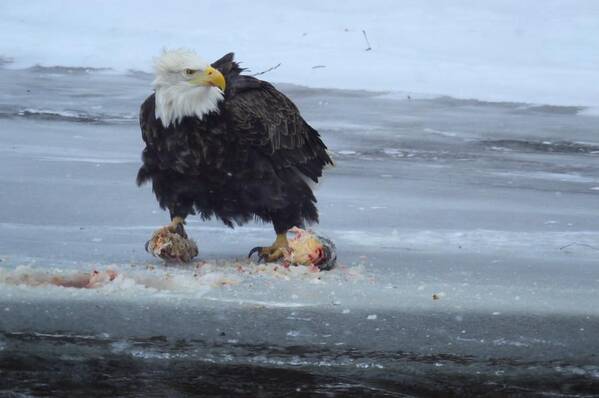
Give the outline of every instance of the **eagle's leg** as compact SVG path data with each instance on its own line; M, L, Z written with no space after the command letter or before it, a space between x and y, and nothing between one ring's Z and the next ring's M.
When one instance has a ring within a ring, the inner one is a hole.
M184 228L185 220L181 217L176 216L171 218L171 222L163 227L162 227L155 231L151 239L145 243L145 250L149 251L148 249L152 241L154 240L165 230L179 235L188 240L187 234Z
M254 253L258 253L258 258L259 262L263 260L267 262L272 262L277 260L283 257L286 249L288 248L288 243L287 236L286 232L284 233L277 233L276 239L271 246L267 247L255 247L250 250L248 257L251 257Z
M167 228L170 232L179 234L181 236L186 239L188 238L187 234L184 228L185 222L184 218L179 216L175 216L171 218L171 223L166 226L165 228Z

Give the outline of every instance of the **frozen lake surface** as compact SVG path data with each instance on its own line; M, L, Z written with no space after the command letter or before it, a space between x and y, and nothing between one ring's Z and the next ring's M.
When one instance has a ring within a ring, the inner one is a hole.
M271 225L253 224L231 230L214 221L189 220L188 230L200 248L200 259L192 265L167 267L144 252L144 243L169 217L157 206L150 187L137 188L134 182L143 147L137 122L138 106L149 93L150 76L139 71L123 75L81 69L35 67L0 71L0 381L0 396L17 392L29 395L150 394L174 396L218 388L222 395L271 393L405 396L477 393L587 395L599 392L599 118L579 107L534 105L376 92L314 89L280 83L279 87L299 105L307 120L321 132L336 161L317 190L321 220L316 230L336 241L340 265L330 273L249 263L245 256L250 248L273 240ZM96 270L117 276L89 288L55 286L57 278L69 280ZM289 379L287 386L276 382L276 377Z

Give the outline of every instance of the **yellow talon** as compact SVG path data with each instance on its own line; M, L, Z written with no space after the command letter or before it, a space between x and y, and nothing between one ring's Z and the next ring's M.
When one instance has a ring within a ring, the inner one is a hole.
M273 262L283 257L286 251L289 247L286 233L282 234L278 234L273 244L269 247L254 247L249 253L248 257L251 257L254 253L258 252L258 263L262 260L266 262Z
M177 233L183 237L187 239L187 235L184 228L185 222L185 220L181 217L176 216L172 219L170 224L169 224L165 227L168 231L173 233Z

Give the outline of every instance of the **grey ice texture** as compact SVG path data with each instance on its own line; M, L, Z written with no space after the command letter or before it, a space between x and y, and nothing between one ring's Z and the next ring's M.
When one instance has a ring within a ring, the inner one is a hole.
M431 19L428 35L416 36L417 24L406 21L418 14L420 1L364 22L358 1L341 15L351 15L351 26L326 26L314 19L315 32L284 30L278 35L262 35L262 21L255 21L255 30L266 43L258 49L249 38L203 40L209 48L203 54L215 58L232 49L255 73L284 60L281 67L263 76L292 98L308 121L321 132L336 162L317 188L321 222L313 228L336 243L340 266L331 272L315 273L302 267L283 271L250 263L244 256L251 247L270 243L274 237L271 225L251 224L232 230L215 221L189 220L187 230L199 245L201 262L190 266L166 267L143 251L144 242L169 218L156 204L149 185L139 189L134 182L143 146L137 122L138 106L149 93L151 56L180 38L175 32L195 21L166 22L162 34L131 34L137 27L108 18L87 18L77 46L64 45L82 22L75 18L69 23L29 2L8 7L2 37L17 32L22 41L1 40L0 82L0 353L31 344L30 351L39 352L35 339L95 342L96 349L141 358L179 358L288 367L378 369L391 379L400 372L443 371L540 374L551 379L566 374L597 382L599 342L599 121L595 86L597 49L588 43L598 29L594 2L550 3L541 10L531 2L486 2L484 7L460 2L450 8L422 6ZM17 282L95 270L117 271L118 279L97 289L79 289ZM168 344L144 349L133 343L153 336L197 342L183 352ZM191 47L215 29L199 26L196 38L186 33L181 45ZM364 53L360 28L366 27L374 50ZM118 20L148 10L126 5ZM462 50L445 45L467 38L472 31L485 34L462 41ZM115 26L123 26L124 42L111 39ZM46 32L53 34L47 47L36 47ZM44 29L48 14L63 22ZM306 18L327 18L315 4L317 17L306 11ZM390 24L391 17L401 14L406 23ZM547 42L536 57L532 57L536 44ZM384 35L391 29L404 29L403 35ZM291 347L313 347L300 355ZM77 9L81 17L94 10Z
M243 256L254 244L267 244L273 237L272 226L255 223L231 230L216 221L204 222L191 216L187 229L200 246L201 259L209 263L202 278L194 278L196 267L166 267L143 251L143 244L155 229L168 221L167 213L158 208L149 185L140 189L133 183L143 147L134 111L148 92L149 76L33 69L0 71L4 90L0 98L2 167L1 174L0 242L2 287L0 296L8 309L0 322L4 328L47 328L46 318L11 310L12 305L59 300L66 303L93 300L138 306L148 301L168 305L189 305L197 310L221 301L242 310L248 305L339 314L351 310L336 327L353 326L356 316L378 314L440 314L423 328L458 327L460 332L451 339L479 339L479 333L510 341L545 339L543 333L526 336L516 327L504 331L485 324L462 331L461 320L476 316L503 323L506 317L538 316L539 325L554 316L573 317L581 324L571 331L567 321L551 328L552 334L567 326L551 345L586 351L595 338L598 309L597 245L599 234L596 217L599 183L597 117L580 114L580 108L460 100L449 97L423 99L373 92L313 89L283 84L279 85L298 105L308 120L320 131L336 162L316 189L322 221L315 230L336 241L341 268L316 276L304 269L281 279L269 268L256 277L238 272L238 264L256 270ZM115 268L124 277L97 291L8 283L10 277L41 272L59 274ZM81 327L86 323L71 324L59 305L51 306L56 330ZM86 326L98 332L117 333L116 323L95 323ZM385 317L378 317L366 325L385 324ZM223 287L228 277L235 283ZM401 338L391 328L390 337ZM135 328L142 334L150 329Z

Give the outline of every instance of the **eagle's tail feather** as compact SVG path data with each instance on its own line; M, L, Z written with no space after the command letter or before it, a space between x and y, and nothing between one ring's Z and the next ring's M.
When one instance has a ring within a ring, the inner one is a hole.
M139 170L136 178L136 182L139 187L149 181L152 177L152 175L150 171L144 166L142 166Z

